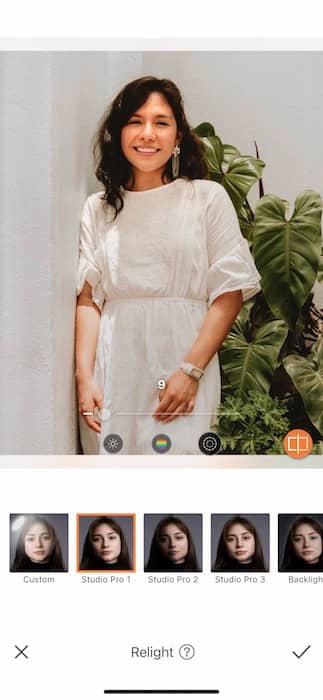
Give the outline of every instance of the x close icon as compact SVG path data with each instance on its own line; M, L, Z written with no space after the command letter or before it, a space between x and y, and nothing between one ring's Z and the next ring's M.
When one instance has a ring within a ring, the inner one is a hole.
M16 645L15 644L15 649L19 651L18 652L14 658L16 659L20 656L22 656L26 658L27 659L29 658L25 652L28 647L28 645L25 645L23 649L22 649Z

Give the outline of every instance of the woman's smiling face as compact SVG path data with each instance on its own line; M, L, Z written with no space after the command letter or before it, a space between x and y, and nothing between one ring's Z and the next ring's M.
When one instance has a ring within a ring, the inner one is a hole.
M180 139L178 134L176 121L172 109L163 95L157 92L152 92L144 104L138 108L121 131L121 147L123 154L132 167L134 180L139 173L152 174L157 175L161 183L167 161L171 158L175 145L179 143Z

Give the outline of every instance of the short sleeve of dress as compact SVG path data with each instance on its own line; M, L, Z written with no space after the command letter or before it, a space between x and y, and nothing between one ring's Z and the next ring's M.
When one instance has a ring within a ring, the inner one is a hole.
M250 252L248 244L241 233L237 216L229 196L222 186L218 185L207 207L206 218L209 267L208 274L208 305L210 306L216 298L226 292L241 290L244 302L260 290L259 280L260 276L257 270Z
M81 292L86 281L92 286L92 299L101 311L105 298L105 293L102 286L102 271L99 264L95 233L95 229L91 214L89 199L88 198L85 203L82 214L80 226L80 248L78 272L77 295Z

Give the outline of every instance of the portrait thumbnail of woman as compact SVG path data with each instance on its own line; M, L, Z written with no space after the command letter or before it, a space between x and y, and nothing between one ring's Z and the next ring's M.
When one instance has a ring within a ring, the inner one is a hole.
M153 515L147 514L144 520L145 560L145 572L201 572L202 556L202 515L196 514L172 515Z
M60 514L11 514L10 519L10 571L15 572L67 572L68 554L68 515Z
M235 572L265 572L269 570L268 564L269 560L269 515L263 514L255 514L251 515L211 515L211 529L212 571Z
M278 517L279 559L279 571L284 572L323 571L323 514L315 515L297 515L285 514Z
M107 570L118 571L133 570L134 548L134 516L130 515L117 515L102 514L98 515L79 515L78 551L80 552L79 561L79 570L96 571Z

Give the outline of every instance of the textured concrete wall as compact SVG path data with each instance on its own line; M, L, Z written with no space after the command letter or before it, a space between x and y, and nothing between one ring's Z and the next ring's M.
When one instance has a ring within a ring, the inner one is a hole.
M51 169L49 159L49 147L51 135L51 84L49 79L51 60L46 54L41 62L36 55L27 55L22 62L20 54L8 54L1 57L0 88L1 92L0 161L1 296L0 300L1 348L1 402L0 439L1 451L7 453L24 453L29 446L29 452L43 452L52 446L53 381L51 304L52 300L52 239L51 232L52 202Z
M79 217L85 197L99 187L92 173L91 140L103 111L123 83L141 74L141 54L73 53L9 53L0 55L0 211L1 255L0 342L1 366L0 453L72 454L76 451L77 437L73 374L73 348L75 289Z

